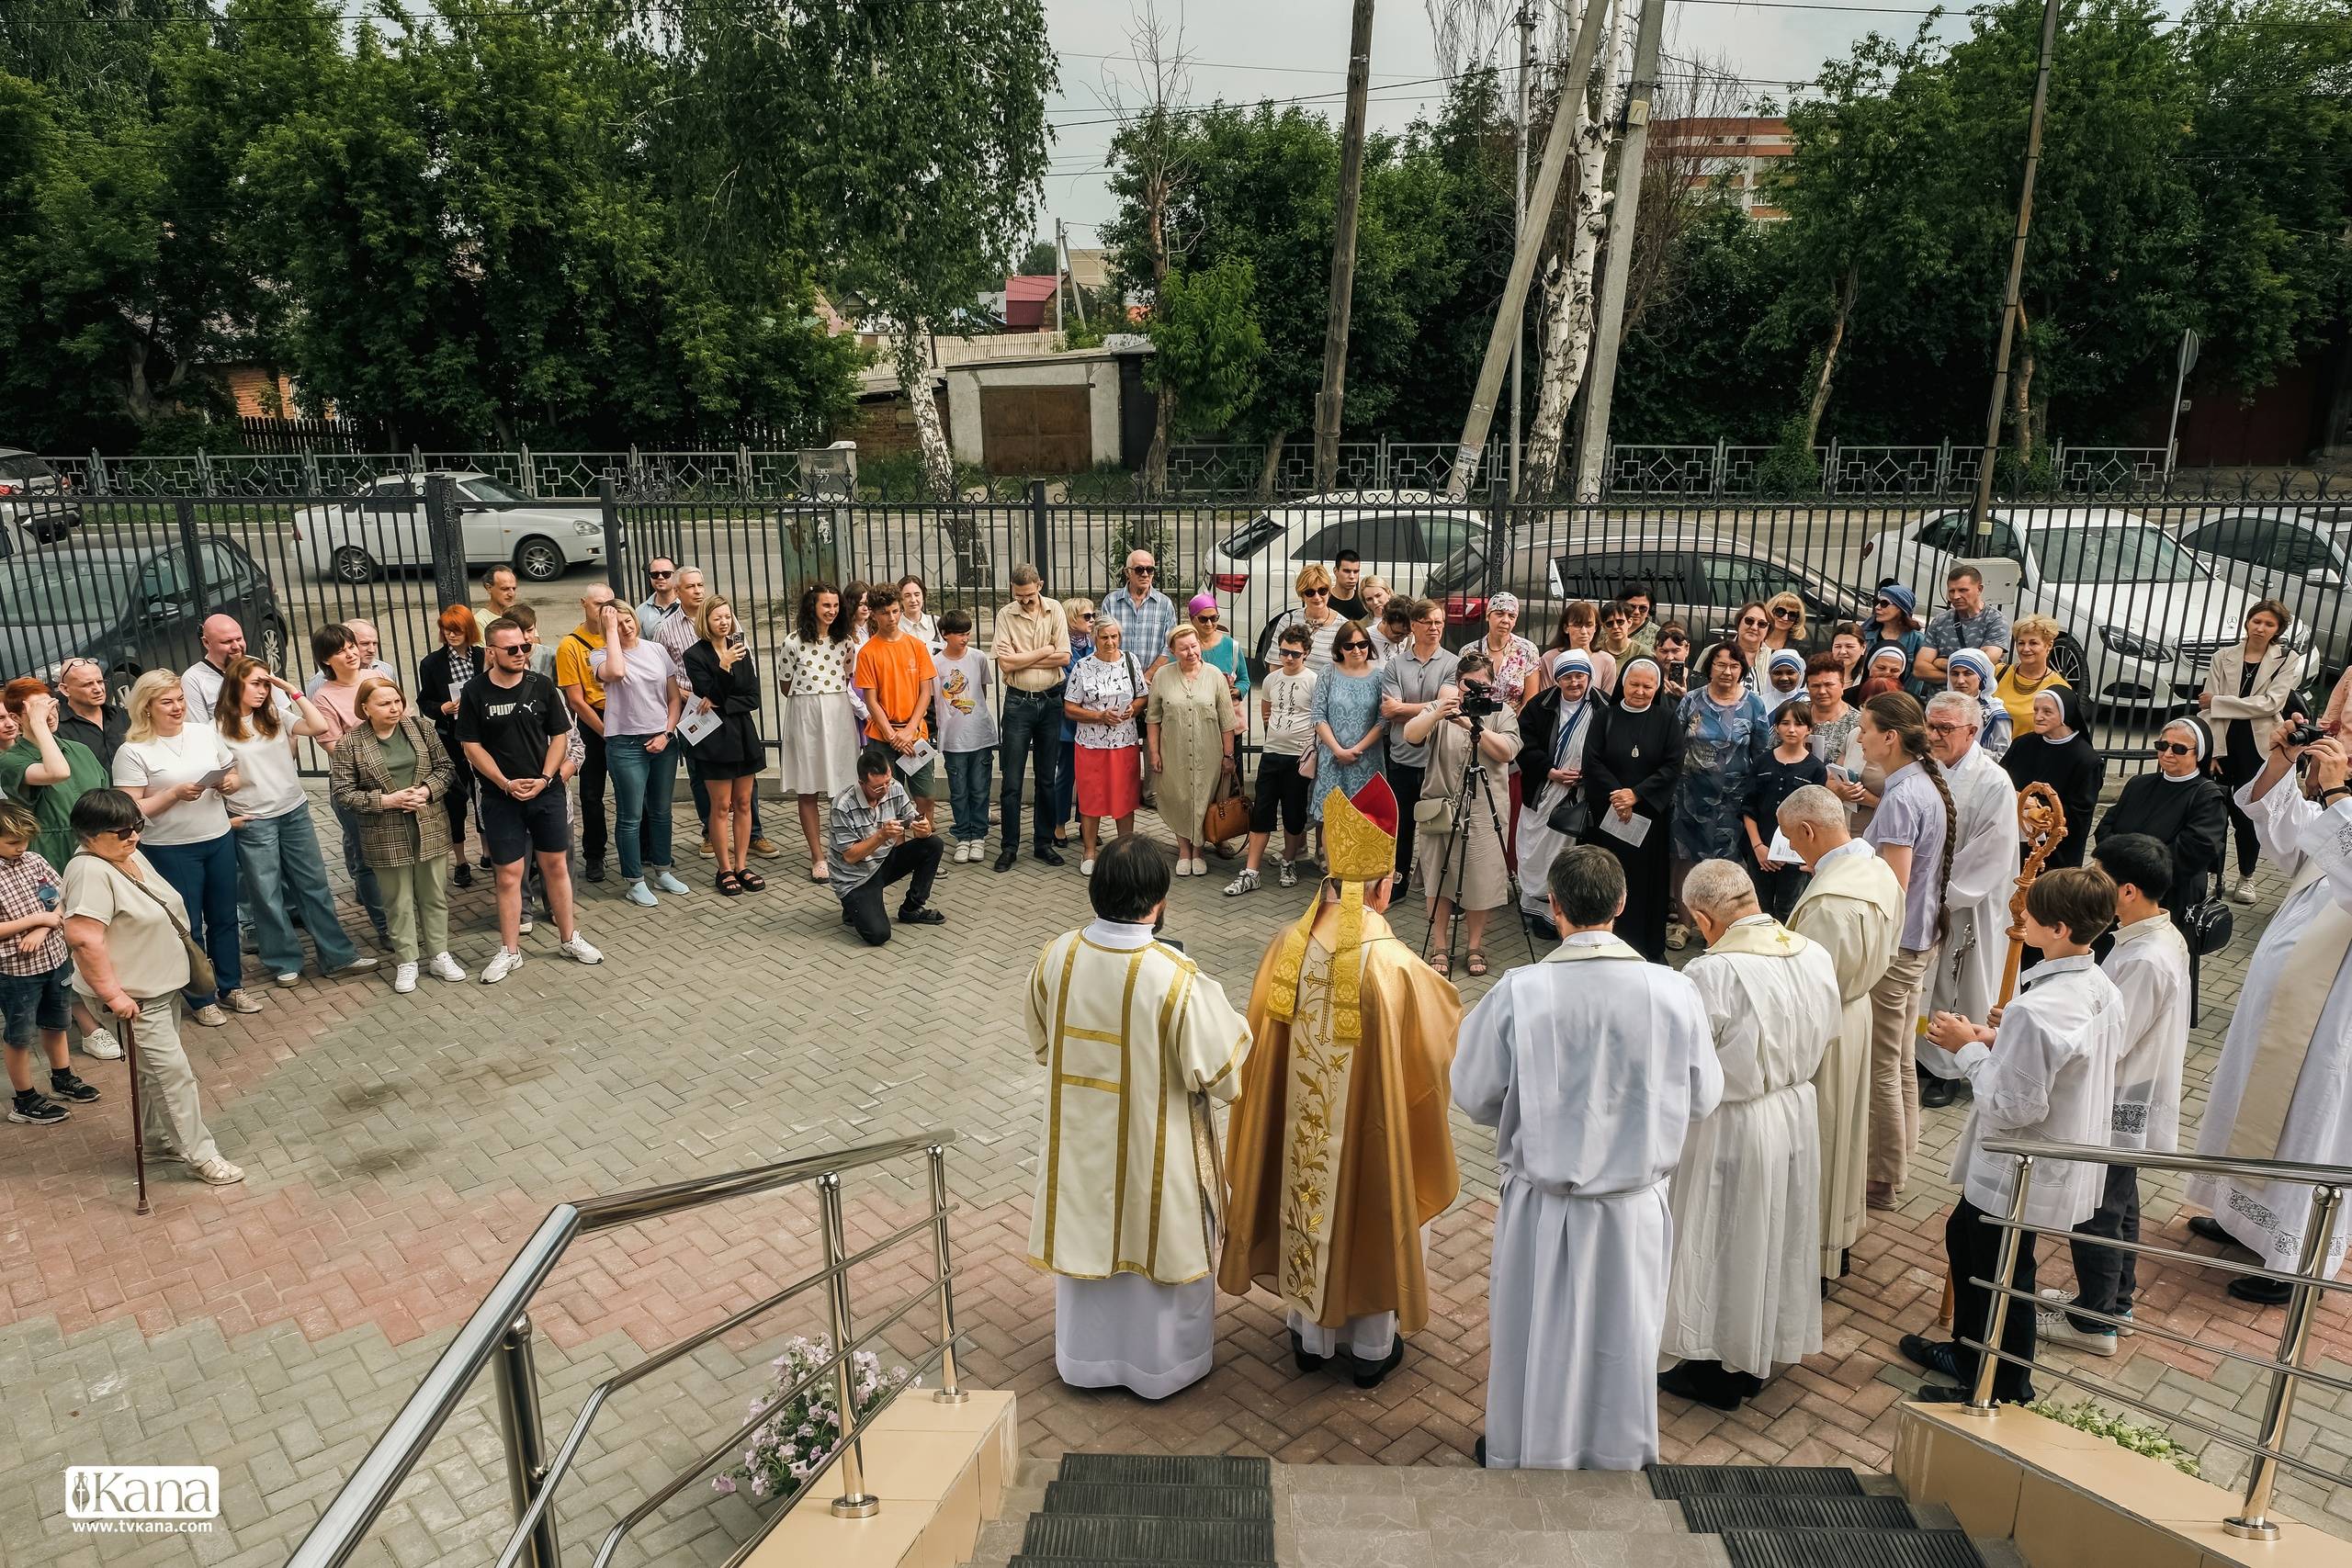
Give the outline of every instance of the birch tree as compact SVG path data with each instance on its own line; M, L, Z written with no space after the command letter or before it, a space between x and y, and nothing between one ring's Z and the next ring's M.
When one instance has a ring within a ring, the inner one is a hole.
M1612 197L1603 181L1619 113L1619 66L1624 56L1631 6L1610 0L1588 0L1589 4L1613 5L1603 47L1596 52L1592 83L1566 85L1555 112L1575 113L1576 187L1563 238L1542 279L1544 302L1535 411L1523 456L1525 482L1539 492L1556 488L1562 479L1568 413L1589 362L1594 323L1595 269Z

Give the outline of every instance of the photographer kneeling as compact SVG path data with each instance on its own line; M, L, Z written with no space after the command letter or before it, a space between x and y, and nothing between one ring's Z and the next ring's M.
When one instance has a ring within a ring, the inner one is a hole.
M869 743L857 756L855 784L832 800L826 836L831 886L841 901L842 923L853 927L866 945L878 946L889 942L893 923L883 910L883 892L899 879L909 879L908 892L896 918L899 924L943 925L946 918L927 903L943 852L931 822L918 811L893 767L898 756L886 744Z
M1474 649L1462 655L1454 682L1442 686L1435 701L1404 726L1405 741L1428 748L1421 795L1414 809L1417 830L1413 877L1429 900L1432 937L1459 903L1464 916L1466 973L1476 977L1489 972L1482 948L1488 911L1507 904L1510 891L1501 824L1509 806L1509 777L1521 743L1517 716L1493 688L1493 667L1487 655ZM1439 974L1449 975L1453 953L1450 935L1447 949L1430 961ZM1477 773L1465 796L1463 786L1476 745Z

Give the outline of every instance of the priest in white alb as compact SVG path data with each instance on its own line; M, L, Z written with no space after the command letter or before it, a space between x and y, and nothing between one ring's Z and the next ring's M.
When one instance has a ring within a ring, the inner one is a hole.
M1724 1083L1704 1004L1690 979L1646 961L1611 929L1625 905L1625 876L1616 857L1596 845L1562 850L1546 874L1552 916L1564 942L1544 961L1503 975L1464 1022L1453 1073L1454 1103L1475 1122L1496 1127L1500 1193L1489 1289L1489 1367L1480 1462L1491 1468L1639 1470L1659 1455L1656 1370L1669 1284L1673 1226L1666 1191L1691 1127L1716 1109Z
M1812 876L1787 924L1828 952L1838 975L1842 1006L1840 1023L1814 1077L1821 1145L1819 1275L1826 1282L1846 1274L1850 1249L1865 1230L1871 993L1896 954L1905 906L1903 889L1890 868L1866 841L1851 837L1845 803L1822 785L1805 785L1792 793L1778 810L1779 828Z
M1679 1363L1658 1375L1659 1390L1724 1410L1736 1409L1775 1372L1822 1348L1818 1275L1820 1144L1813 1077L1841 1025L1842 998L1830 953L1763 913L1748 874L1731 861L1697 863L1686 877L1682 902L1709 949L1681 971L1702 998L1723 1075L1723 1100L1715 1111L1692 1126L1668 1190L1673 1225L1672 1271L1661 1355Z
M1384 918L1395 884L1399 807L1385 779L1377 773L1351 798L1334 788L1324 796L1322 818L1328 874L1301 920L1274 938L1261 962L1248 1008L1254 1045L1231 1121L1227 1223L1217 1273L1223 1290L1239 1295L1262 1283L1284 1303L1291 1349L1300 1372L1315 1371L1338 1356L1358 1388L1374 1389L1403 1360L1406 1337L1424 1327L1430 1309L1422 1230L1450 1205L1460 1185L1448 1117L1448 1074L1460 1019L1458 993L1391 930Z
M2008 946L2009 907L2022 864L2017 788L2007 773L1978 743L1985 708L1976 697L1945 692L1929 700L1926 708L1929 751L1943 770L1955 808L1958 831L1946 895L1951 924L1928 976L1924 1017L1941 1010L1972 1019L1984 1019L1998 1003ZM1966 1089L1967 1079L1951 1054L1934 1043L1923 1028L1916 1038L1920 1104L1930 1109L1946 1105Z
M2352 792L2346 785L2346 754L2340 740L2325 738L2303 749L2290 744L2294 721L2283 719L2269 737L2264 769L2237 793L2237 802L2254 821L2265 853L2293 879L2251 959L2199 1130L2198 1155L2335 1165L2352 1164L2352 1096L2346 1088L2352 1066ZM2304 1248L2312 1190L2308 1184L2199 1176L2188 1182L2187 1199L2213 1212L2190 1221L2192 1233L2247 1248L2272 1270L2294 1270ZM2342 1266L2352 1220L2340 1203L2316 1265L2330 1279ZM2291 1287L2262 1280L2238 1277L2229 1283L2231 1296L2264 1304L2282 1304ZM2298 758L2310 760L2300 789L2292 777Z
M1205 1376L1213 1365L1216 1180L1216 1131L1209 1104L1233 1099L1251 1036L1219 986L1182 953L1154 939L1172 877L1166 852L1144 839L1119 839L1102 852L1088 889L1097 919L1046 945L1027 987L1027 1026L1034 1055L1048 1072L1029 1247L1030 1262L1056 1274L1056 1359L1061 1380L1079 1388L1123 1386L1148 1399L1165 1398Z

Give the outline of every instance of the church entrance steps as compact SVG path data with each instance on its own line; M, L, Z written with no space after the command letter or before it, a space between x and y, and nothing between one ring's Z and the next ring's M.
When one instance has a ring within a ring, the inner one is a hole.
M1046 1484L1042 1508L1027 1519L1012 1568L1095 1568L1099 1564L1145 1562L1218 1568L1274 1568L1274 1512L1269 1461L1237 1457L1071 1454L1064 1456L1059 1476Z
M1719 1538L1732 1568L1986 1568L1985 1561L1962 1530L1942 1527L1950 1518L1940 1508L1928 1523L1902 1497L1871 1493L1853 1471L1834 1467L1656 1465L1647 1473L1657 1495L1675 1500L1690 1532Z

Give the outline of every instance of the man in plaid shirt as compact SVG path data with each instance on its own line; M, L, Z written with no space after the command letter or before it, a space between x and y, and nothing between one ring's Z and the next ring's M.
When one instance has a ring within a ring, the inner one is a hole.
M946 918L926 904L943 852L931 821L920 814L893 767L898 756L886 743L870 742L858 753L856 784L832 799L826 833L831 887L842 903L842 923L853 927L866 945L878 946L889 942L892 926L883 908L883 894L892 883L908 878L908 892L896 918L902 924L940 925Z
M21 1124L54 1124L71 1115L61 1100L85 1104L100 1099L100 1094L69 1068L67 1049L70 957L62 933L62 888L57 872L29 845L40 825L31 812L18 804L0 802L0 1019L5 1019L6 1066L13 1098L6 1120ZM51 1067L49 1095L32 1087L31 1051L37 1033Z
M1124 649L1143 663L1147 681L1168 660L1167 641L1177 617L1173 603L1154 586L1157 576L1156 561L1150 551L1139 549L1131 552L1125 563L1124 589L1103 598L1097 612L1121 626Z

